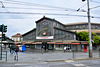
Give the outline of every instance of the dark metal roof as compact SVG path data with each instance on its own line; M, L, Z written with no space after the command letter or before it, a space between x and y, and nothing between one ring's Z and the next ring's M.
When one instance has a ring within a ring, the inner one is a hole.
M45 19L56 22L64 26L65 26L67 25L63 24L60 22L54 19L49 18L44 16L44 17L36 21L36 23L37 23Z
M62 30L67 32L76 34L76 32L66 30L55 27L53 28L57 29Z
M23 36L24 36L31 32L36 30L36 28L35 28L31 30L22 35Z

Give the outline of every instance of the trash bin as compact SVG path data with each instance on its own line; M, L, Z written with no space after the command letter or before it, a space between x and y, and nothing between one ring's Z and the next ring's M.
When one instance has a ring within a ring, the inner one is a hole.
M22 46L22 51L25 51L25 45Z

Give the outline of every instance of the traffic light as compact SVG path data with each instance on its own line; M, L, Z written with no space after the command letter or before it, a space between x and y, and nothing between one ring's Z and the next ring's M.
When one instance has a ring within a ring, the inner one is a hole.
M0 25L0 32L2 32L3 27L4 26Z
M81 0L84 2L86 0Z
M2 24L1 26L0 24L0 32L7 32L7 25Z
M4 30L2 31L7 32L7 27L8 26L4 25Z
M6 39L5 34L3 34L2 37L2 41L5 41Z

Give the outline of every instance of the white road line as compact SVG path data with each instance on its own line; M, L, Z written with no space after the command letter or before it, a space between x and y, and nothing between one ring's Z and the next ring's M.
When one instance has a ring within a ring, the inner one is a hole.
M14 65L29 65L31 64L26 64L17 63L17 64Z
M83 64L72 64L75 66L80 66L78 67L82 66L86 66Z
M72 60L65 60L65 62L69 63L72 62L76 62Z

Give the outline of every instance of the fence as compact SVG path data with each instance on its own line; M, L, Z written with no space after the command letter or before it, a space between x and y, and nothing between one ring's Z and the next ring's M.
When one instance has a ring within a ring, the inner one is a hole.
M7 61L7 51L2 51L2 55L1 55L1 51L0 51L0 60L3 60L5 58L6 61ZM1 56L3 56L1 57Z

